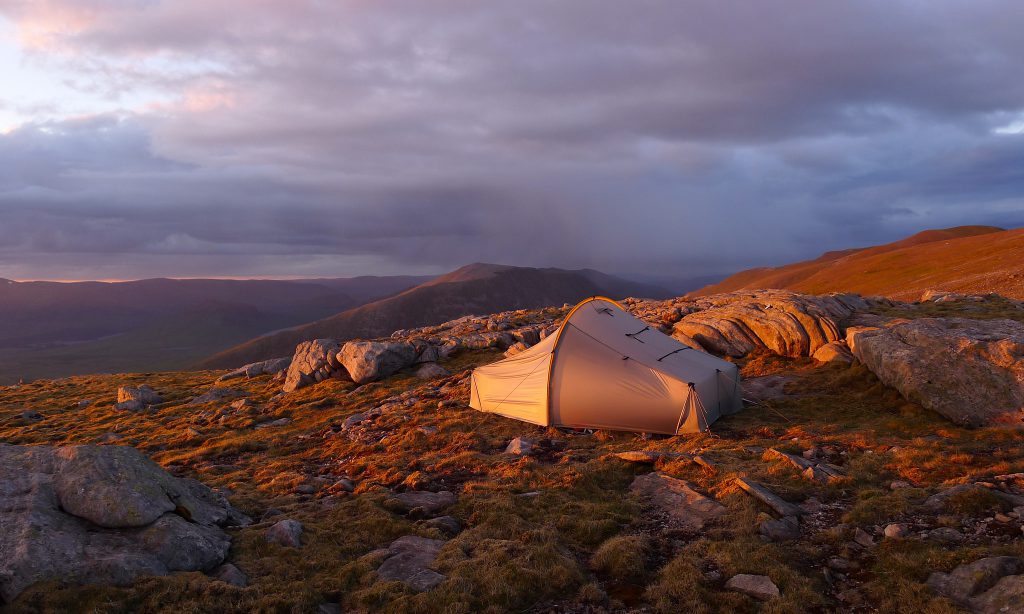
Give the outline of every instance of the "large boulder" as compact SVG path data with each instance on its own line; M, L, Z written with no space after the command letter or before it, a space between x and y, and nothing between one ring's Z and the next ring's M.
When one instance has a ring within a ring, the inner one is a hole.
M896 389L908 399L937 412L956 423L967 426L1018 424L1024 419L1024 323L1010 320L979 320L956 318L922 318L913 320L893 320L878 326L855 326L847 330L847 342L853 354L885 384Z
M283 392L292 392L298 389L324 380L333 377L348 376L338 362L336 356L341 346L338 342L332 339L316 339L303 342L297 346L288 368L283 388Z
M857 309L867 306L865 300L855 295L834 295L818 296L804 295L782 290L737 291L696 300L697 311L686 315L673 326L673 337L690 346L696 345L713 354L741 357L760 347L780 355L794 357L811 356L821 347L842 338L837 321L849 316Z
M980 559L971 563L960 565L949 573L937 572L931 574L926 583L937 593L976 612L1001 612L1020 611L1024 603L1024 580L1024 559L1012 556L997 556ZM1013 608L1001 609L1001 607L1013 604Z
M419 354L415 345L408 342L349 341L337 353L337 359L344 367L353 381L360 384L380 379L391 375L415 363Z
M164 575L175 571L210 570L223 562L231 542L221 526L248 521L218 495L197 481L175 478L133 448L114 446L14 446L0 444L0 554L0 601L10 602L32 583L55 579L70 582L125 585L144 575Z

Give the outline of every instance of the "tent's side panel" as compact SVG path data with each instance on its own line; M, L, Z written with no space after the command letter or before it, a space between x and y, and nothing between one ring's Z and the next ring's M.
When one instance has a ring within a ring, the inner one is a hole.
M686 384L658 372L634 360L624 360L622 354L596 340L573 326L568 326L563 331L554 355L551 384L551 424L569 427L580 427L673 434L688 393Z
M533 354L517 360L506 360L476 369L472 376L470 406L475 409L545 426L549 424L547 408L547 383L551 356L550 352Z

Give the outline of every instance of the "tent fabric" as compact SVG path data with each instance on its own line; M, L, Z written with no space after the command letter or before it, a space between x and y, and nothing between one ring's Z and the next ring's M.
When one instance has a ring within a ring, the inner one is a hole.
M470 407L540 425L632 431L669 434L702 432L720 417L742 409L738 366L687 346L638 320L614 301L603 296L584 300L570 311L559 329L531 348L513 357L475 369L472 375Z

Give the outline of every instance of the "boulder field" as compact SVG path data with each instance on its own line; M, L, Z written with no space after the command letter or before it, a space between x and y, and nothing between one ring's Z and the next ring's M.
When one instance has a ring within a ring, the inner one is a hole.
M20 446L0 444L0 554L0 602L10 602L23 590L37 581L54 580L83 583L125 585L144 575L164 575L176 571L212 570L223 562L232 541L222 527L248 523L248 519L228 504L225 498L195 480L173 477L136 449L122 446Z

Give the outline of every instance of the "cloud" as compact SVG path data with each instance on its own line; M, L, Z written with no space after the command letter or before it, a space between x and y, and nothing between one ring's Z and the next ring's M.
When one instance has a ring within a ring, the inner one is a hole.
M1015 29L1024 7L1012 2L824 2L793 0L783 6L741 2L548 3L364 2L49 0L0 7L19 29L24 50L86 95L107 96L111 108L94 116L31 122L0 136L0 274L15 277L53 276L62 266L124 277L152 275L277 275L440 270L477 260L693 275L809 256L826 249L889 240L926 227L972 223L1022 224L1024 134L1004 129L1024 113L1024 81L1015 77L1024 55L1024 40ZM125 109L120 101L147 98L150 102Z

